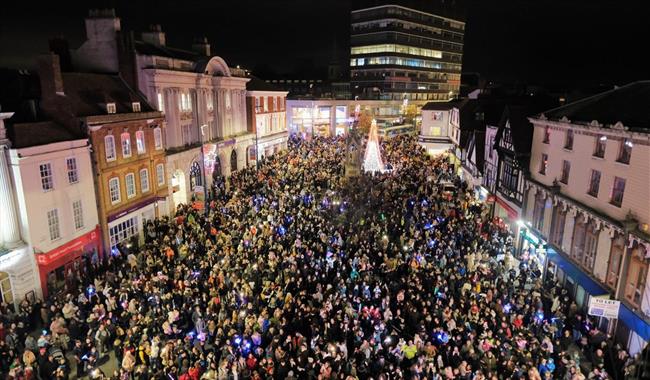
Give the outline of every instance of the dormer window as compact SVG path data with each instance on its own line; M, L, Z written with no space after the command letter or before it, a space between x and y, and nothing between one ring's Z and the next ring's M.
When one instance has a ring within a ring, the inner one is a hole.
M133 112L141 112L141 106L140 102L133 102L132 104L132 108Z
M106 109L108 114L115 114L116 112L116 104L114 103L107 103L106 105Z

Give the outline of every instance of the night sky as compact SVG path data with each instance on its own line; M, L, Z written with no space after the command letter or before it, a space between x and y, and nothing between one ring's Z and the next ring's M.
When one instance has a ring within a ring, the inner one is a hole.
M287 75L293 77L317 76L330 62L337 59L345 65L349 41L349 11L354 8L376 3L382 0L238 0L234 1L106 0L88 0L83 3L18 1L3 5L0 27L0 67L31 67L34 54L47 52L47 38L60 35L66 36L72 48L79 46L84 38L84 18L89 8L115 8L125 30L143 31L151 24L161 24L170 46L188 49L194 37L207 36L211 43L213 53L221 56L232 66L241 65L261 76ZM650 70L644 53L648 50L650 23L647 19L648 7L643 1L589 0L502 0L413 0L392 2L404 5L426 7L430 10L465 19L467 23L463 70L467 72L478 72L490 80L555 85L623 84L637 79L649 79Z

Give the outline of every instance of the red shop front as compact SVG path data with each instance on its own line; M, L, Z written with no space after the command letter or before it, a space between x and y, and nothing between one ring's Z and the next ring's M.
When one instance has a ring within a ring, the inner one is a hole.
M94 230L48 252L36 255L42 289L44 298L61 292L74 290L74 287L78 286L80 280L90 265L100 259L102 254L102 247L100 235L100 227L96 226Z

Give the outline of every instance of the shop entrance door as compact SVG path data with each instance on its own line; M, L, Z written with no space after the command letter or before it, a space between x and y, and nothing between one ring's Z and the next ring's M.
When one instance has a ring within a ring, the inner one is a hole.
M81 258L78 258L66 264L65 264L64 268L65 272L65 286L67 291L74 291L77 287L80 279L82 275L81 270Z

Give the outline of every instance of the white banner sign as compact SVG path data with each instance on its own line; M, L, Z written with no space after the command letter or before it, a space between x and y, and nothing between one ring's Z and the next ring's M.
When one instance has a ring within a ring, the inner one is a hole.
M588 314L594 316L604 317L610 319L617 319L618 317L620 305L620 301L594 297L590 297Z

